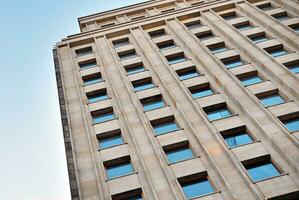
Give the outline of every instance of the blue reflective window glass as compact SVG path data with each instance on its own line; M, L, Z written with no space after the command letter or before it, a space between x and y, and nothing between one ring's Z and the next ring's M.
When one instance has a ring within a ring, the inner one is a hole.
M279 104L284 102L284 99L280 96L276 94L276 95L267 96L260 98L260 100L264 106L270 106Z
M257 43L263 42L268 40L270 39L265 36L265 35L261 35L259 36L253 37L250 39L256 43Z
M99 123L114 119L115 119L115 116L113 112L107 112L109 113L98 114L94 114L92 115L93 119L93 123Z
M102 81L104 80L100 77L90 77L92 78L87 78L83 80L84 82L85 87L87 85L89 85L101 82Z
M111 147L118 145L125 143L124 142L121 136L122 135L114 135L116 136L106 137L108 138L99 139L99 144L101 149L103 149Z
M241 79L242 84L245 86L247 86L253 84L259 83L263 81L259 76L255 75L256 76L253 76Z
M184 183L181 184L184 193L187 198L187 199L191 199L197 197L199 197L206 194L214 192L214 189L210 183L209 180L205 179L200 179L195 181Z
M179 75L180 80L183 80L196 77L200 75L198 73L195 69L191 69L193 70L189 70L184 72L178 72L178 77Z
M143 65L141 65L132 67L126 69L126 71L128 75L136 73L145 71L145 67L144 69Z
M153 126L155 133L155 135L159 135L167 133L173 131L177 130L178 128L177 124L173 121L168 122L159 124Z
M120 53L119 58L122 60L133 58L138 56L137 55L135 51L127 53L123 54L121 54Z
M296 74L299 73L299 64L295 64L297 65L293 65L288 67L290 71Z
M277 57L288 54L288 52L286 50L282 49L278 49L269 51L268 52L271 56L275 58L276 57Z
M126 162L122 163L106 167L106 170L108 179L110 179L126 175L133 173L133 168L130 162Z
M170 65L185 61L186 61L186 59L183 55L179 55L181 56L178 56L167 58L168 62Z
M90 47L86 48L76 50L76 54L79 58L79 56L83 56L88 55L93 53L92 48Z
M266 163L261 163L254 165L246 167L248 173L251 178L254 182L262 180L276 176L277 176L280 174L279 172L274 165L270 162L264 162Z
M236 28L241 31L247 30L253 28L253 26L249 24L246 24L238 26Z
M234 60L226 62L223 64L225 65L227 69L229 69L237 67L244 65L244 62L238 59L239 60Z
M279 21L283 21L291 18L286 14L282 14L284 15L280 15L272 16Z
M192 95L192 96L194 99L203 97L213 94L213 91L208 87L209 88L205 88L195 89L190 91Z
M228 48L224 46L219 46L221 47L214 47L210 48L211 52L214 53L219 53L229 50Z
M299 118L295 118L297 119L288 120L283 122L286 127L287 127L288 131L292 132L297 131L299 131Z
M156 100L143 103L142 103L144 111L149 111L155 109L161 108L165 106L165 105L164 101L160 99L156 99Z
M232 115L230 111L226 108L220 108L220 109L209 111L207 113L208 119L211 120L215 120L231 116Z
M189 159L193 157L193 153L191 149L188 147L182 147L174 150L168 151L166 152L167 158L169 163L172 163L185 160Z
M103 100L108 99L108 96L106 92L102 92L104 93L98 93L86 96L88 97L88 102L91 103L92 103Z
M231 134L224 136L223 137L225 141L230 148L232 148L242 145L252 143L252 140L250 136L244 131L243 132L239 132L232 134Z
M142 200L143 199L141 195L135 195L137 196L130 197L126 200Z
M169 43L159 44L158 43L158 47L160 50L164 50L176 47L174 43L172 42L167 42Z
M134 84L134 89L135 91L139 91L151 88L155 87L154 86L154 84L150 82L143 82L145 83Z

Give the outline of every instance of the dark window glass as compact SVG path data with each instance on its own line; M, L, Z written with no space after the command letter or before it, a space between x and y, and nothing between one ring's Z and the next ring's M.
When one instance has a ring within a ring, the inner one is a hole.
M215 37L212 32L207 32L209 33L199 34L196 35L198 39L202 41L203 40L205 40Z
M81 63L80 62L79 66L81 70L83 69L86 69L91 68L97 66L97 64L95 60L92 60L92 61Z
M93 54L92 47L89 47L85 48L76 50L76 54L79 58L79 56L83 56L91 54Z
M277 176L280 174L279 172L274 165L270 162L265 162L263 163L257 163L257 164L245 167L249 175L254 182L259 181L276 176Z
M249 24L241 24L243 25L234 26L240 31L242 31L250 29L254 27L255 26L253 26Z
M99 123L107 121L114 119L115 119L115 116L113 111L112 110L108 110L104 112L100 112L98 113L96 112L92 113L93 123Z
M126 71L128 75L133 74L140 72L146 71L145 70L145 69L143 65L141 65L143 64L132 67L126 68Z
M259 76L255 75L252 76L240 79L241 83L242 81L243 86L246 86L254 84L261 83L263 81Z
M174 41L170 41L166 43L157 44L157 45L160 50L164 50L176 47L174 43L172 42Z
M135 51L130 51L132 52L122 53L124 54L119 54L119 58L122 60L133 58L138 56Z
M283 122L286 127L290 132L299 131L299 118L294 118L296 119L287 120Z
M200 21L193 21L195 22L190 22L185 24L186 26L189 30L201 27L202 26Z
M193 153L192 150L188 147L182 147L172 150L166 152L167 158L170 164L171 163L172 163L185 160L189 159L193 157Z
M185 183L181 183L181 186L185 195L187 199L191 199L193 198L202 196L206 194L214 192L214 189L210 183L208 179L204 178L203 179L199 179L194 181L192 181Z
M199 74L196 70L195 68L193 68L186 70L182 71L178 71L177 73L180 79L181 80L185 80L191 78L193 78L199 76Z
M133 169L132 164L128 161L126 162L125 162L113 165L106 167L106 170L108 179L110 179L126 175L133 173Z
M292 28L295 32L299 33L299 24L295 25L297 26L290 26L290 28Z
M257 6L258 8L264 11L267 11L273 9L275 8L270 4L272 3L267 3L265 4L264 4Z
M238 18L240 16L237 16L235 12L227 14L226 14L222 16L224 18L222 19L229 20L230 20Z
M164 29L159 29L161 30L157 30L155 31L149 32L149 35L153 38L160 37L166 35L166 34Z
M245 64L242 60L238 59L236 59L232 60L223 62L227 69L229 69L241 66Z
M154 125L153 126L155 133L155 135L159 135L174 131L178 129L178 127L176 123L172 120L173 121L170 121Z
M139 91L151 88L155 87L154 86L154 85L151 80L147 80L145 81L137 82L133 82L133 86L135 91Z
M116 135L108 137L107 137L100 139L99 140L99 144L101 149L103 149L119 145L124 143L123 139L122 139L121 135Z
M260 98L260 100L264 106L270 106L279 104L284 102L284 100L280 95L276 94L272 95L266 96Z
M290 71L296 74L298 74L299 72L299 64L295 64L287 66Z
M104 80L102 79L100 74L96 74L92 76L83 77L83 81L85 86L88 85L89 85L101 82Z
M283 14L276 15L272 15L275 19L279 21L283 21L291 18L290 17L290 16L286 14L288 13L281 13Z
M259 36L250 37L250 38L253 42L258 43L263 42L269 40L269 38L264 35L257 35Z
M143 199L141 195L135 195L137 196L130 197L126 200L142 200Z
M177 56L169 57L167 58L168 62L170 65L185 61L188 60L183 56L185 55L179 55Z
M208 96L212 94L213 94L213 90L208 86L209 87L199 88L190 89L190 91L192 95L192 96L194 99L203 97Z
M125 38L120 40L114 41L113 40L113 44L115 48L118 48L124 46L131 44L130 43L128 38Z
M158 96L159 97L155 97L147 99L141 101L144 111L148 111L164 107L165 105L164 100L163 102L162 97Z
M91 103L92 103L103 100L108 99L108 96L106 91L98 91L93 93L87 94L88 102Z
M232 148L242 145L252 143L252 139L251 138L246 132L247 131L242 131L238 132L231 134L223 136L224 139L227 144L230 148Z
M209 47L210 51L213 53L219 53L229 50L227 47L223 46L216 46L212 47Z
M273 58L288 54L288 52L282 48L278 49L268 50L266 50Z
M226 108L219 108L214 110L208 111L206 113L207 115L209 120L211 121L214 120L225 118L230 116L233 114Z

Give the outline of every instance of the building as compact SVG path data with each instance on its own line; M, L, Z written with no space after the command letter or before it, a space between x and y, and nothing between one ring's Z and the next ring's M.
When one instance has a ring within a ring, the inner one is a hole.
M200 200L254 200L258 199L277 200L292 200L299 199L299 17L299 1L293 0L154 0L79 18L81 33L69 36L58 43L53 50L60 103L72 199L97 200L122 200L126 199L169 200L195 199Z

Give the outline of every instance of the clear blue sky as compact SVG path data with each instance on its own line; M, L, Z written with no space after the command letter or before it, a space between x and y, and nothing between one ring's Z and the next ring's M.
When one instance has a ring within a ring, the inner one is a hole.
M0 0L1 5L0 52L1 63L0 82L0 163L0 200L69 200L70 197L62 133L59 111L55 78L52 55L52 46L63 37L79 32L77 21L78 17L135 3L142 2L141 0L36 0Z

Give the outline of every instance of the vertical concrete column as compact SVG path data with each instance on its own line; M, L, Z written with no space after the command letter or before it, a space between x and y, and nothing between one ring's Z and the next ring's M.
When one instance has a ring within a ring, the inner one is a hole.
M83 108L79 86L76 77L76 73L71 55L69 46L58 47L59 55L60 55L59 60L62 79L64 88L67 113L69 114L70 130L70 139L73 146L74 161L75 171L77 172L77 176L79 192L79 199L88 199L90 200L103 199L102 192L100 188L98 178L97 167L94 156L94 151L91 144L89 136L89 131L87 127L87 122L85 117L87 113L85 113Z
M137 109L138 107L136 103L133 99L135 95L130 89L128 80L125 80L123 75L120 70L121 65L117 62L111 49L106 38L101 37L96 40L97 47L100 54L103 65L103 69L102 73L108 78L114 92L114 97L117 102L117 109L119 117L119 122L122 123L120 127L126 127L126 130L131 137L130 143L135 149L136 155L132 155L139 158L134 162L137 164L138 176L140 178L140 182L144 185L144 189L148 199L184 199L173 187L169 179L170 175L167 166L160 159L162 153L160 148L153 143L149 134L153 135L152 131L147 123L143 112ZM127 185L131 183L123 183Z

